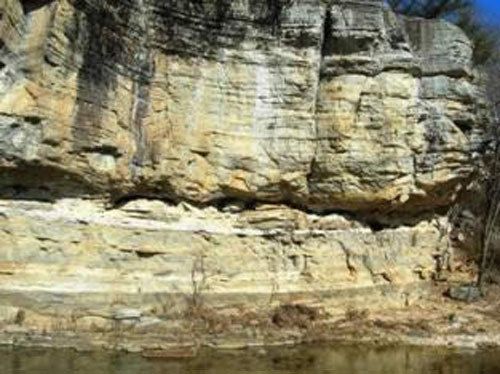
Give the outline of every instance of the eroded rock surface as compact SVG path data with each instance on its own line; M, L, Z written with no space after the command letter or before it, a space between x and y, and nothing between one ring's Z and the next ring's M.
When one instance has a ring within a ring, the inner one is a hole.
M486 119L484 102L471 65L472 45L460 29L445 22L400 18L384 8L382 0L103 0L3 0L0 11L0 308L6 338L29 331L57 333L56 324L64 331L115 331L116 324L126 323L139 329L159 323L174 336L186 308L207 305L220 311L244 308L266 313L281 303L298 303L337 312L351 305L407 305L413 296L410 289L435 271L435 261L447 248L445 221L435 215L450 204L471 174L481 146L481 128Z
M384 208L409 210L422 205L433 206L451 201L453 188L470 173L474 143L472 135L481 124L478 89L471 82L471 44L459 29L442 21L402 20L385 10L380 0L323 2L319 0L275 1L152 1L9 1L4 5L2 23L1 121L2 189L21 183L15 171L23 169L23 185L71 195L72 189L57 185L60 179L69 178L90 193L109 194L113 197L137 194L197 202L210 202L227 197L275 202L290 202L316 209L372 210Z

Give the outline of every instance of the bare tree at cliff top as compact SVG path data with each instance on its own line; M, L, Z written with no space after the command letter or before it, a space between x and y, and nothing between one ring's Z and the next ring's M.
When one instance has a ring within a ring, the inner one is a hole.
M491 250L493 238L495 237L495 233L498 228L496 227L500 213L500 179L499 175L500 169L500 149L498 139L495 138L492 165L489 175L486 179L486 201L487 203L481 238L481 261L479 274L477 283L479 288L483 288L485 277L493 264L494 264L496 253Z
M412 16L427 18L443 18L455 23L464 30L474 44L474 64L484 72L485 82L488 98L493 110L492 120L485 124L485 136L487 143L484 160L484 166L478 172L478 188L485 193L485 204L482 208L482 218L477 230L479 235L481 256L477 287L483 289L486 277L495 261L497 243L495 243L499 229L498 220L500 216L500 64L500 53L499 43L500 27L488 27L482 23L477 14L472 0L385 0L396 13Z
M485 188L486 205L483 225L481 235L481 259L480 270L478 278L478 287L483 288L486 276L495 262L497 253L492 249L496 243L493 242L498 235L494 235L498 232L498 219L500 215L500 50L497 45L497 51L493 57L484 66L486 82L485 84L488 97L492 110L492 120L490 126L486 128L487 135L490 141L490 157L486 157ZM500 33L500 28L492 31L492 35ZM500 39L496 36L497 43Z

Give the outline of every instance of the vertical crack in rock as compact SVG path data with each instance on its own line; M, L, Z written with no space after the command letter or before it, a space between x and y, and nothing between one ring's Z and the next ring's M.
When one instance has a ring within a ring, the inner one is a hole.
M333 49L333 40L331 35L333 22L331 7L327 7L324 17L323 21L321 47L321 56L323 57L331 54Z
M138 22L139 44L138 49L134 57L137 70L133 81L133 92L132 97L133 101L131 115L132 132L134 137L136 147L131 164L133 178L135 179L140 176L140 168L144 165L146 153L146 135L144 127L144 120L147 115L150 101L150 89L155 70L150 44L149 9L149 4L145 3L145 0L137 0L138 14L137 24Z
M307 175L307 190L311 192L311 185L315 167L316 167L316 160L319 149L320 135L317 116L318 112L318 104L320 93L320 89L322 73L323 59L329 53L330 45L332 42L331 34L332 22L332 15L330 5L327 5L323 13L320 38L319 43L319 56L317 64L316 81L316 91L313 104L314 127L315 139L315 144L312 158L309 165L309 169Z
M346 246L343 242L342 240L337 240L337 242L344 253L345 257L345 259L346 267L351 277L356 277L357 273L357 270L355 266L352 261L353 256L351 252Z

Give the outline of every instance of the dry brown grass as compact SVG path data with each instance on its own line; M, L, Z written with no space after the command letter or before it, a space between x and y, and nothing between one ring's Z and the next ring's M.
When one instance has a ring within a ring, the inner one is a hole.
M285 304L274 309L271 315L271 320L273 324L281 328L298 327L304 329L308 328L316 321L321 320L322 314L319 309L300 304Z

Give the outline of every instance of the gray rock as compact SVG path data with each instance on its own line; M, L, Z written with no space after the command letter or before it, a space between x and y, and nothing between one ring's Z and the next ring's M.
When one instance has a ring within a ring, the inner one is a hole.
M452 299L460 301L470 302L474 302L480 300L483 296L483 294L479 288L475 286L467 285L460 285L462 286L452 287L447 291L447 295Z
M118 320L140 320L142 315L142 313L140 310L132 308L118 308L120 309L115 309L113 312L113 319Z

